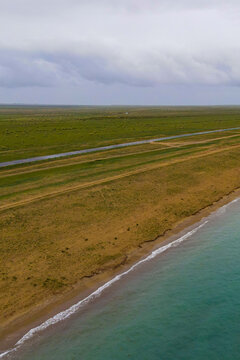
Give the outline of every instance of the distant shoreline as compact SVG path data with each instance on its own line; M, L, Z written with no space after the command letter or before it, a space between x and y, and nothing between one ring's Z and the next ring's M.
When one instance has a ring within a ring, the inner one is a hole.
M50 318L69 308L91 294L106 283L112 279L117 275L126 271L132 266L158 248L168 244L183 235L190 231L205 218L216 211L220 208L234 200L240 196L240 188L237 188L210 205L198 211L182 221L178 223L164 234L159 236L155 239L151 240L146 240L140 249L139 247L130 254L127 257L120 266L116 267L82 280L72 291L60 296L53 296L51 301L41 307L37 307L35 310L30 312L26 315L14 321L2 331L0 346L0 358L2 352L3 352L14 347L18 340L22 338L28 331L40 325Z

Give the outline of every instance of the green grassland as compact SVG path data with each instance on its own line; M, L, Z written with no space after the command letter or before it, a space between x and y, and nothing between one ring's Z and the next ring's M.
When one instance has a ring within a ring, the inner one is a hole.
M105 145L156 137L223 128L230 128L240 125L240 108L183 108L124 108L118 107L100 108L34 108L14 107L8 108L0 107L0 161L12 160L41 155L45 155Z
M22 166L13 172L7 171L0 173L0 202L2 205L11 201L21 200L39 194L46 194L53 190L70 188L77 184L83 184L100 179L104 179L115 175L120 174L140 168L144 169L149 165L159 165L175 161L179 158L183 159L196 154L206 153L210 150L223 148L239 144L240 138L240 133L233 136L233 131L230 138L226 135L219 139L214 139L202 140L195 143L191 143L185 144L181 141L177 146L168 146L160 144L147 144L143 146L137 146L131 149L124 150L122 149L118 150L116 155L116 150L107 151L98 155L85 155L78 158L74 158L74 163L68 159L67 161L49 162L45 163L45 167L38 168L29 166Z
M145 242L152 241L187 218L240 187L240 130L209 134L106 151L4 168L0 169L0 329L4 335L11 321L16 321L35 309L42 309L57 297L65 295L82 284L83 279L117 268L123 263L131 261ZM1 161L101 145L161 136L240 126L240 108L233 108L74 108L35 108L1 107L0 112Z

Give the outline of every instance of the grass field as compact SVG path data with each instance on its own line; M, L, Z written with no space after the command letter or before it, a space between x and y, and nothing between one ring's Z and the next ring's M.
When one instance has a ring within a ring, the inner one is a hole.
M235 107L229 108L121 108L114 107L106 108L36 108L33 107L25 108L12 107L8 108L0 107L0 161L20 159L40 155L45 155L92 147L163 136L172 135L224 128L230 128L240 124L240 109Z
M131 254L145 242L155 239L188 217L240 187L240 131L230 131L225 133L204 135L113 150L1 169L0 174L0 322L3 333L11 320L18 318L37 306L43 307L57 295L69 293L84 278L117 266L131 259ZM168 135L240 126L240 108L234 108L79 108L1 108L0 109L0 161L36 155L47 154L93 146Z

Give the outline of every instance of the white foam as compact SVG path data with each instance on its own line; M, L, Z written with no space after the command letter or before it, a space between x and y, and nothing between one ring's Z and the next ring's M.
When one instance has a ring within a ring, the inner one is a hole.
M44 330L49 327L55 324L68 318L73 314L77 312L81 307L93 299L101 295L102 292L113 284L118 281L136 268L141 264L146 262L154 258L158 255L164 252L170 248L175 247L190 237L206 224L208 221L207 219L206 221L187 233L176 240L161 247L155 250L149 255L145 258L133 265L127 270L116 276L112 279L100 287L95 291L88 296L72 306L66 310L63 311L50 318L37 327L33 328L28 332L16 343L15 347L1 354L0 355L0 359L12 352L17 350L23 343L33 337L37 333Z
M220 215L225 213L226 209L234 203L239 201L240 199L240 198L237 198L232 201L228 203L220 208L214 213L212 214L215 215Z

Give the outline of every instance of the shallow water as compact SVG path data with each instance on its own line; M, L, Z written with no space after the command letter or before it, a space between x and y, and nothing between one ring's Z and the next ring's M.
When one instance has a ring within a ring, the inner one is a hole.
M194 133L184 134L158 138L138 141L125 143L94 148L80 150L63 153L48 155L40 156L31 158L14 160L5 162L0 162L0 168L10 166L41 161L64 157L89 153L120 148L145 144L153 142L157 142L161 141L174 139L196 135L200 135L213 133L229 131L234 130L240 130L240 126L235 128L221 129L205 131Z
M57 325L35 335L15 352L6 358L22 360L68 360L79 359L88 360L161 359L166 360L239 359L240 341L239 342L240 327L240 200L224 208L208 218L208 222L196 232L175 247L149 261L142 264L106 290L98 297L82 308L73 316Z

